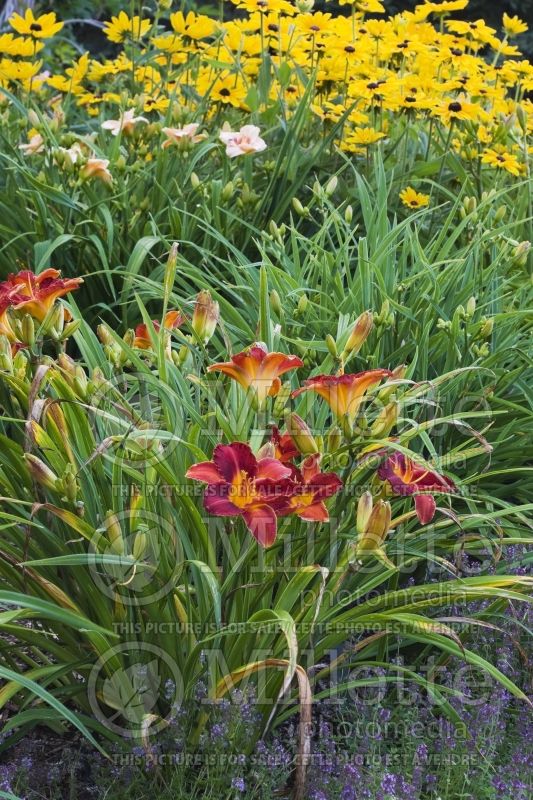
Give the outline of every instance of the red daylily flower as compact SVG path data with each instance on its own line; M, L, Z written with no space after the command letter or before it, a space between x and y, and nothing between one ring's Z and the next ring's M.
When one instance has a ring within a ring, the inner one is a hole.
M376 369L354 374L345 374L337 376L331 375L319 375L305 381L304 386L292 393L293 398L307 391L315 392L325 399L334 414L339 418L347 416L350 422L354 422L365 393L370 389L378 385L383 378L391 376L391 371L384 369Z
M39 322L43 321L58 298L67 294L78 287L84 280L80 278L62 279L58 270L50 268L37 275L29 270L24 270L10 276L0 286L0 292L6 294L10 297L12 307L16 310L22 310L30 315Z
M133 342L133 346L140 349L151 349L153 345L147 325L142 323L135 327L135 337ZM173 310L166 313L164 321L164 326L165 330L173 330L179 328L186 319L178 310ZM157 320L152 321L155 332L159 333L162 324Z
M436 503L432 493L447 493L456 491L456 486L450 479L421 465L416 463L401 453L396 452L387 459L378 469L379 479L388 481L393 492L398 495L415 495L415 507L418 518L421 524L427 524L433 519L436 508Z
M246 390L251 388L255 391L259 406L263 403L267 396L276 396L281 388L280 376L292 369L303 366L303 361L296 356L277 352L269 352L264 344L259 342L240 353L232 356L231 361L212 365L208 367L208 372L220 371L234 379Z
M13 344L17 338L8 315L8 310L12 305L12 301L8 292L2 291L0 286L0 335L6 336L9 342Z
M305 520L312 521L325 522L329 520L328 511L323 501L337 493L343 486L341 479L334 473L320 473L320 454L313 454L304 459L300 469L292 467L292 479L296 485L288 498L288 504L287 509L282 509L280 513L284 515L293 513Z
M290 463L294 458L298 457L300 453L289 433L281 434L277 426L273 425L272 428L272 432L271 441L274 447L276 458L283 463Z
M210 513L216 516L241 516L250 531L261 546L268 547L274 543L277 532L277 522L276 509L281 509L286 503L286 496L291 487L287 480L291 474L291 468L274 458L256 458L248 444L237 442L227 445L219 444L214 449L213 460L192 465L185 476L208 484L204 496L204 507Z

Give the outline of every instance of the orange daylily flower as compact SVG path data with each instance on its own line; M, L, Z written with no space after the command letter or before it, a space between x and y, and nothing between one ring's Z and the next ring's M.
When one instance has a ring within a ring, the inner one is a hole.
M231 357L231 362L210 365L207 372L220 371L234 379L246 390L252 389L256 394L259 406L263 403L268 396L276 396L281 388L280 376L292 369L303 366L303 361L297 356L276 352L269 352L263 343L254 343L250 348Z
M11 306L16 310L21 310L29 314L39 322L43 321L58 298L62 297L78 287L83 282L82 278L61 279L59 270L50 268L37 275L29 270L24 270L10 276L0 286L0 293L9 296Z
M133 343L134 347L147 350L153 348L153 344L147 324L141 323L135 329L135 337ZM185 320L185 316L175 309L166 313L164 320L164 329L170 331L179 328ZM152 321L156 333L159 333L162 324L157 320Z
M337 376L329 375L319 375L305 381L305 385L294 392L291 397L295 397L307 391L315 392L325 399L335 416L339 418L347 417L350 423L354 422L365 393L370 389L378 385L381 380L392 375L391 370L381 369L375 369L353 374L345 374Z

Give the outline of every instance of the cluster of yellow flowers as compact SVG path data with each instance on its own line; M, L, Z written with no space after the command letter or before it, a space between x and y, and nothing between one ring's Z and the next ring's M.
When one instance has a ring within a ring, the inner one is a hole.
M526 95L533 90L533 66L510 40L528 28L518 17L503 16L501 36L481 19L470 23L450 18L450 13L466 8L468 0L424 1L414 9L385 19L367 16L385 12L380 0L340 0L347 9L347 16L313 11L313 0L231 0L240 12L229 21L218 21L202 14L177 12L151 19L128 16L123 10L103 27L106 37L121 48L116 58L102 60L83 55L60 75L43 74L42 39L53 36L61 27L54 14L13 16L10 23L19 36L5 34L0 37L0 85L12 90L21 84L25 91L59 93L75 98L76 104L93 117L115 105L123 113L130 108L166 122L179 119L180 124L208 121L224 107L256 112L274 105L282 116L290 116L302 100L308 101L318 123L328 128L340 122L336 145L346 152L364 153L378 141L397 138L393 125L409 126L415 120L427 125L425 136L435 134L460 156L519 176L525 174L528 154L527 136L533 131L532 102Z

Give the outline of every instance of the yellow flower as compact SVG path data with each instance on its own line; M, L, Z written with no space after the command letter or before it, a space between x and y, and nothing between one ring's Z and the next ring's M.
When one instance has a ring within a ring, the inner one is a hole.
M5 33L0 35L0 51L3 56L11 56L32 57L44 48L44 43L21 37L17 37L10 33Z
M429 205L430 200L430 196L425 194L416 192L416 190L408 186L399 193L399 197L404 205L412 209L418 209Z
M528 25L516 16L511 17L504 11L502 24L506 35L512 37L528 31Z
M178 34L191 39L196 40L212 36L217 31L217 25L215 21L207 16L203 15L198 15L191 11L185 16L181 11L170 14L170 22L174 31Z
M130 19L124 11L120 11L118 16L114 17L104 25L104 33L109 40L116 43L123 43L124 41L131 40L137 41L144 37L152 27L152 23L148 20L142 20L140 16L135 16Z
M503 169L515 176L519 176L521 171L521 165L516 156L508 152L499 152L493 149L488 149L483 154L481 158L482 163L496 168Z
M372 128L355 128L353 132L348 136L349 143L367 147L374 144L386 136L384 132L377 131Z
M15 12L9 19L9 23L16 32L23 35L30 36L35 39L50 38L60 31L63 27L63 22L56 22L56 14L52 12L35 17L31 9L27 8L23 17Z

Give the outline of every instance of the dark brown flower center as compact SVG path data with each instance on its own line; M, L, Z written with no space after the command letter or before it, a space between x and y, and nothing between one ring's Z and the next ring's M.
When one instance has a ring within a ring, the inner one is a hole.
M462 108L462 104L456 101L455 102L451 102L448 107L448 110L453 113L461 112Z
M36 32L41 32L42 30L42 26L38 23L32 23L30 26L30 30Z

